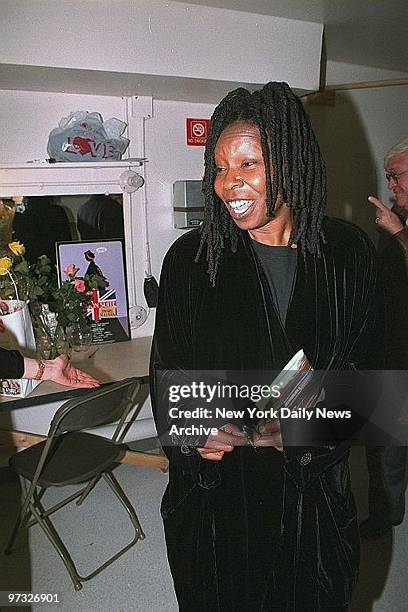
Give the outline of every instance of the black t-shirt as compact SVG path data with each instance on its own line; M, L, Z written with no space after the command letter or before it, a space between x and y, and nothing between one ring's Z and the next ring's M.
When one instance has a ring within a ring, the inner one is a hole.
M270 246L254 241L252 243L256 254L268 281L274 302L283 325L285 324L286 317L294 282L297 262L297 250L287 246Z

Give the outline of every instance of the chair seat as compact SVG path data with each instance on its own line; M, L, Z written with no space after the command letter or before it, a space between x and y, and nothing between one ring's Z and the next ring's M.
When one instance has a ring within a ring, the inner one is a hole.
M101 472L112 467L125 447L114 443L108 439L85 432L72 432L58 436L48 456L49 461L45 465L41 475L38 480L38 484L43 487L54 486L60 486L79 483L87 481ZM46 441L43 441L24 450L11 457L10 464L16 472L28 480L32 480Z

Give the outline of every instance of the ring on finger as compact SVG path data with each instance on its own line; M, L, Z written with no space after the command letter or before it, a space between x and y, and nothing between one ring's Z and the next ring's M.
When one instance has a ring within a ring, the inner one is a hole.
M224 425L219 427L219 430L224 432L227 433L231 433L231 430L229 425L227 424Z

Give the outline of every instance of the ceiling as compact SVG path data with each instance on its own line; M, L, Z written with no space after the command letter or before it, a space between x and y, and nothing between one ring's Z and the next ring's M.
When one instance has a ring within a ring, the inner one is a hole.
M188 3L281 17L325 24L325 35L328 60L392 70L408 74L408 0L188 0Z

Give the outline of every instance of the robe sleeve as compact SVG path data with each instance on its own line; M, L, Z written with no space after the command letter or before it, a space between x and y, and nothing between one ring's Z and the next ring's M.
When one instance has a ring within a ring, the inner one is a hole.
M22 355L17 351L10 351L0 347L0 378L10 378L17 379L22 377L24 373L24 359Z
M183 380L188 384L187 370L191 370L193 361L192 348L191 310L194 300L193 275L198 272L193 268L195 264L191 257L183 255L182 243L176 242L170 249L164 260L160 279L159 296L156 314L156 321L150 360L150 378L152 409L159 438L167 455L172 457L172 461L182 461L184 469L187 464L197 464L201 459L199 454L195 452L195 447L203 446L208 436L170 434L171 426L175 425L178 430L186 428L189 424L186 420L170 418L168 390L172 384L180 385Z
M383 297L378 277L378 263L374 247L369 239L356 228L345 259L334 255L332 265L336 272L333 277L336 287L331 307L335 318L342 321L337 330L337 342L331 358L329 367L323 378L326 395L324 403L319 406L330 410L349 410L352 416L348 419L342 417L322 420L312 419L302 426L290 427L291 423L284 430L285 455L287 460L286 469L300 489L310 487L314 478L329 469L333 460L344 455L354 439L364 445L364 428L369 421L380 396L380 376L376 377L374 370L380 371L383 366L384 326Z
M381 371L384 366L384 342L385 338L383 293L379 275L378 258L373 245L366 236L362 236L354 251L350 253L343 272L344 283L348 288L346 292L348 299L344 301L344 306L350 313L350 323L344 335L344 350L344 363L340 359L336 371L328 372L328 379L332 381L327 387L326 407L330 410L350 410L351 419L335 419L326 421L329 433L336 444L358 442L365 444L366 428L381 396ZM352 340L347 340L348 335Z

